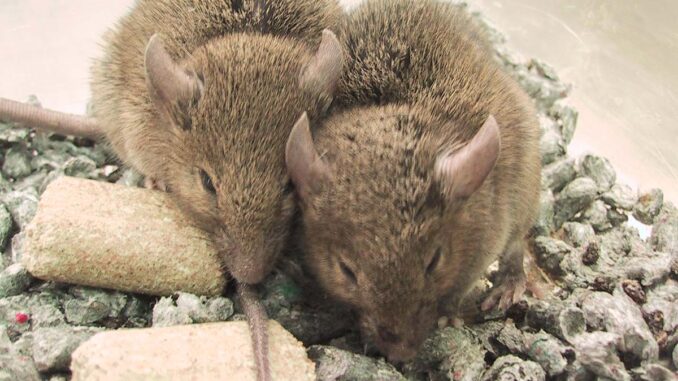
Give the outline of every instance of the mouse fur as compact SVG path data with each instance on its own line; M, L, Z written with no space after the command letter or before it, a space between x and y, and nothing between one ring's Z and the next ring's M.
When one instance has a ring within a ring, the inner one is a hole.
M525 239L537 213L540 178L539 130L534 107L525 92L496 63L483 33L461 7L433 0L369 0L347 16L339 32L348 64L339 83L334 115L317 124L302 116L291 134L286 147L287 168L295 184L303 215L298 239L308 266L325 290L357 311L363 336L394 362L410 360L436 324L440 300L461 300L493 261L500 259L501 276L483 307L506 306L519 298L526 289L522 261L526 246Z

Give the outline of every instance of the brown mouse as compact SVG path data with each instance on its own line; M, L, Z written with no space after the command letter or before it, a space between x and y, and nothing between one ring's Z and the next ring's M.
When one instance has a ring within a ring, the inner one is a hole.
M295 122L304 111L319 119L329 106L342 66L341 48L333 33L326 29L337 26L342 11L336 0L283 0L267 2L260 0L140 0L105 38L104 56L93 65L91 85L93 120L44 112L6 101L0 102L0 117L44 125L58 131L91 134L89 128L96 128L120 159L158 184L163 184L195 225L210 234L228 270L240 284L240 296L252 295L246 284L257 284L269 273L288 236L295 205L284 161L284 145ZM256 344L265 345L265 333L253 330ZM264 321L259 315L249 319L251 323ZM255 306L244 311L264 310Z
M495 62L482 33L462 8L433 0L369 0L349 14L339 33L348 63L337 91L337 111L311 131L309 119L302 116L291 133L286 150L286 162L303 211L300 239L308 265L322 286L333 296L353 307L358 312L362 334L393 362L410 360L436 324L440 300L461 300L492 262L499 258L501 274L482 308L506 307L521 297L526 287L522 258L526 248L525 238L537 214L540 178L539 130L535 111L527 95Z

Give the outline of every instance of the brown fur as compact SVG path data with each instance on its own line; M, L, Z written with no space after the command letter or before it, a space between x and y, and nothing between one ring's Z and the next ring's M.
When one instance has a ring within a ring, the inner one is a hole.
M318 47L323 29L335 27L342 12L335 0L291 0L269 1L264 16L255 8L261 0L141 0L105 39L105 56L94 65L92 83L94 116L102 126L107 139L122 160L148 177L164 182L195 223L213 235L219 249L224 251L225 264L238 280L251 283L259 282L269 271L287 235L293 206L284 165L283 146L295 120L306 110L316 119L325 108L323 94L298 88L299 73ZM170 121L155 107L149 94L144 66L144 52L151 36L159 33L170 56L187 70L193 70L205 83L200 101L185 110L179 105L171 105ZM202 188L199 170L205 170L215 183L217 198Z
M359 312L363 333L393 360L408 360L435 325L437 300L453 294L460 300L487 267L503 253L502 266L506 274L503 280L510 289L523 280L522 259L524 240L536 214L540 180L537 121L530 100L494 61L480 30L474 25L467 14L455 6L431 0L369 0L347 17L339 37L344 45L347 67L338 89L338 112L314 130L316 158L310 158L314 166L301 174L312 179L301 198L303 213L302 241L308 264L324 288L337 298L353 306ZM438 178L434 169L440 156L466 146L491 114L496 118L502 147L495 165L478 190L467 198L449 198L443 190L451 179ZM295 176L295 158L288 143L288 166L298 188L306 178ZM428 276L426 270L439 249L441 257ZM355 275L354 283L343 265Z

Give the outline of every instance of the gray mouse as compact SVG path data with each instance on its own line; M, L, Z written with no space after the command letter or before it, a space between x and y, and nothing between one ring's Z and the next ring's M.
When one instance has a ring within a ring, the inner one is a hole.
M6 100L0 101L0 117L46 127L54 131L102 137L122 161L151 179L157 187L167 189L195 225L210 235L228 270L237 281L252 329L260 379L270 378L266 356L265 312L256 301L254 290L248 286L259 282L270 272L288 237L295 206L284 158L285 143L296 120L305 112L319 119L327 109L342 68L342 52L336 37L327 29L338 25L342 11L336 0L281 0L272 2L239 0L140 0L105 38L104 56L92 66L92 119L47 112Z
M394 362L409 361L436 325L441 300L461 301L491 263L499 258L500 272L494 288L482 304L484 311L497 306L506 309L527 290L523 266L526 238L537 213L540 179L539 129L536 114L528 95L497 65L482 32L461 7L432 0L369 0L349 14L338 34L345 50L347 66L337 88L336 109L324 122L313 124L306 115L296 123L286 146L286 161L303 213L299 236L307 265L326 291L356 309L363 336Z

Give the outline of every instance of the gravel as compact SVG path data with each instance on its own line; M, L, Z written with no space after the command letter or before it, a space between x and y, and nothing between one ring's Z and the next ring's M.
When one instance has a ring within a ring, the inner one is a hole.
M395 368L363 344L351 312L319 295L316 287L283 265L260 286L262 302L271 316L306 346L308 355L316 362L317 380L674 380L678 360L678 210L664 198L661 190L653 189L640 194L618 181L616 172L607 159L589 153L577 159L566 154L575 130L579 113L563 101L570 89L549 66L537 60L525 60L507 49L502 34L491 29L490 34L497 45L497 59L534 99L542 132L540 147L544 166L538 219L533 229L532 254L551 285L551 292L541 301L528 296L506 315L498 312L467 318L463 327L441 327L425 343L414 360ZM24 229L35 213L36 206L47 185L64 175L137 187L143 183L143 177L111 159L104 146L82 140L56 136L0 123L1 168L0 180L0 380L69 380L68 366L73 349L96 332L129 327L159 327L243 319L242 311L232 302L233 290L218 298L182 293L160 298L124 292L34 280L18 262L22 258ZM627 223L629 215L653 229L648 241Z

